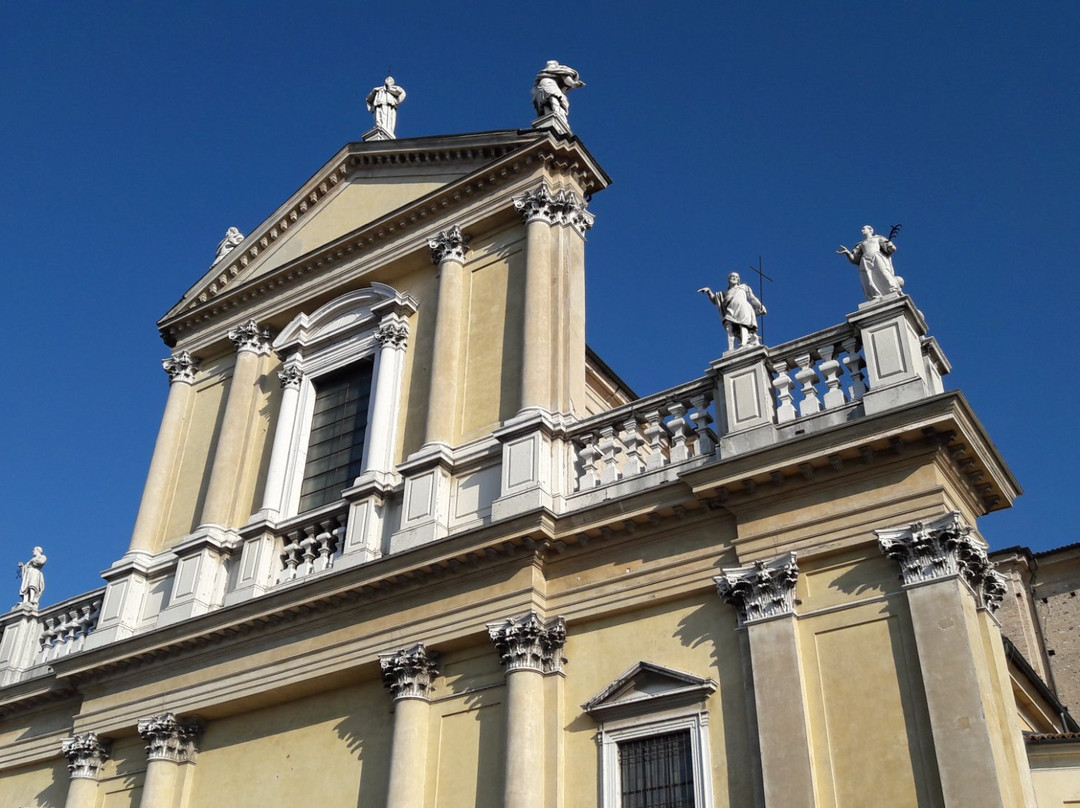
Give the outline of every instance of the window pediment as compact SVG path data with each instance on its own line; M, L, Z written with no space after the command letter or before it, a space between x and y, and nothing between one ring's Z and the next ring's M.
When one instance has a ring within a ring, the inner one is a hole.
M373 283L369 286L341 296L325 304L310 315L301 313L288 324L273 342L273 349L281 355L287 354L301 348L310 348L341 341L358 332L372 329L382 316L381 305L391 301L402 304L411 299L385 284Z
M583 705L583 709L598 720L602 721L625 717L637 716L697 704L703 704L719 685L714 680L697 676L644 661L640 661Z

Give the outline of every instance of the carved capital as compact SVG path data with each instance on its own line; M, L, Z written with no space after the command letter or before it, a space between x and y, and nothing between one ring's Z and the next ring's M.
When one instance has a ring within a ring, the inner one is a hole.
M428 241L428 245L431 251L432 262L437 265L445 261L453 261L464 265L467 248L467 244L471 237L461 231L459 226L455 225L446 230L439 232Z
M514 206L523 216L526 224L535 221L543 221L550 225L571 226L582 235L593 226L595 215L587 211L587 203L575 191L563 189L553 192L546 184L513 199Z
M170 380L170 384L179 382L189 384L193 383L199 360L184 349L174 353L168 358L162 360L162 365Z
M983 606L993 613L997 611L1005 594L1004 576L996 572L986 553L987 545L972 533L972 528L963 521L958 510L928 522L916 522L902 528L875 531L881 551L900 564L904 585L912 585L952 577L960 577L967 582Z
M385 322L376 331L374 337L379 344L385 347L398 347L403 348L406 346L409 333L408 327L405 323Z
M198 738L201 733L201 725L197 720L178 718L174 713L168 712L138 721L138 732L145 742L148 761L165 760L177 763L194 761L198 751L197 744Z
M71 778L98 779L105 763L109 757L111 742L101 739L95 732L86 732L63 740L61 750L68 760L68 767Z
M286 365L277 374L283 389L290 388L298 390L304 377L303 371L297 365Z
M243 351L249 351L260 353L269 351L270 331L266 328L261 327L253 318L236 326L229 330L227 336L235 345L238 352Z
M427 700L433 688L432 681L439 673L437 653L428 650L421 642L409 648L387 653L379 654L380 665L384 682L395 700L407 698L411 698Z
M565 622L561 616L544 622L534 611L523 616L487 625L490 636L500 654L501 660L508 673L517 670L535 670L544 673L560 672L565 661L562 652L566 637Z
M778 558L767 561L756 561L749 565L735 568L723 568L721 575L714 578L718 594L737 609L740 625L768 618L793 614L796 603L795 590L798 577L798 569L795 552L790 552Z

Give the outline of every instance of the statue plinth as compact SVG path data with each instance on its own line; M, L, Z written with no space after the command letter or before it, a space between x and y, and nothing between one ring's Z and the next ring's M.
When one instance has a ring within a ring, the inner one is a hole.
M538 118L532 122L532 129L548 129L560 134L573 134L566 118L554 113L548 113Z
M383 128L379 126L376 126L362 134L361 139L366 142L369 141L379 141L396 139L394 135Z

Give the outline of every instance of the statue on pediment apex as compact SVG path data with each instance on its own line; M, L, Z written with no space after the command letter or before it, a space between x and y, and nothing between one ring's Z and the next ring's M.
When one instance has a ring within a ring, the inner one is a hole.
M537 74L532 91L532 100L537 116L554 115L564 121L568 118L569 102L566 93L573 89L585 86L584 82L580 80L578 71L554 60L548 60L544 68Z
M393 76L387 76L383 84L372 89L366 98L367 110L374 114L375 129L391 139L395 138L397 107L406 99L406 91L395 83Z
M859 273L864 295L867 301L877 300L886 295L901 294L904 280L896 275L893 268L892 257L896 250L896 245L891 240L899 226L894 227L894 231L889 238L875 234L871 225L865 225L862 229L863 240L852 250L841 244L836 253L845 255L851 263L859 267Z
M757 316L766 314L767 310L747 284L741 282L739 273L733 272L728 276L729 284L727 289L715 293L708 287L702 287L699 292L707 295L712 303L716 306L724 324L728 339L728 350L734 350L738 341L739 347L748 347L760 344L757 332Z

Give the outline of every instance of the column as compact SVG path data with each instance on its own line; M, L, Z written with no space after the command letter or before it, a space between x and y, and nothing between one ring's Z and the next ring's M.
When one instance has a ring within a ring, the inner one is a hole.
M880 549L900 565L912 621L945 806L1034 806L1029 780L1025 778L1026 765L1015 758L1024 756L1013 707L1005 715L994 699L994 653L1002 653L999 632L994 630L996 648L988 649L984 643L982 622L999 606L1005 590L1001 575L994 571L986 555L986 545L975 536L956 511L936 519L899 528L875 531ZM997 685L1009 690L1007 681Z
M105 763L109 759L110 742L103 740L93 731L66 738L62 743L61 751L68 759L70 782L64 808L96 808L98 794L98 782Z
M798 568L794 551L778 558L735 568L723 568L722 574L714 579L720 596L737 609L740 626L745 628L749 644L758 741L765 805L789 808L813 808L816 804L806 702L801 670L799 642L794 607Z
M394 717L387 808L415 808L423 805L427 772L428 726L432 681L438 674L438 655L428 651L421 642L409 648L379 655L382 677L394 700Z
M282 396L267 474L262 507L265 517L279 519L284 508L286 476L293 433L293 426L300 396L300 390L304 375L299 365L288 361L278 374L282 389Z
M392 472L394 467L394 452L398 419L397 405L400 399L399 391L405 354L409 333L408 322L402 317L392 315L384 318L374 336L380 347L375 359L374 372L374 396L368 420L369 426L365 450L364 471L385 474Z
M228 332L228 338L237 346L237 355L209 480L207 493L200 524L231 525L246 440L252 427L251 418L256 388L260 373L261 357L269 351L269 331L252 319L235 327Z
M586 357L585 322L586 317L585 270L585 232L593 227L595 215L589 212L585 200L575 193L567 192L563 220L567 226L563 237L565 249L563 270L566 274L562 288L563 300L561 304L563 313L560 385L562 389L557 399L558 408L577 417L586 417L586 388L585 373Z
M549 409L551 404L551 286L552 282L551 251L552 227L560 220L560 207L558 197L544 184L514 200L515 208L524 216L526 228L526 262L523 319L522 375L521 386L521 410L533 408Z
M195 720L182 719L170 712L138 721L138 733L146 743L147 765L139 808L173 808L179 791L180 765L194 763L198 751L197 742L202 726Z
M506 698L507 710L503 808L542 808L545 803L544 675L561 671L564 660L562 653L566 635L564 619L559 616L545 622L533 611L523 616L488 625L489 634L500 654L502 663L506 670Z
M452 444L454 436L454 422L458 407L458 386L462 321L464 264L469 238L457 225L441 232L428 241L432 260L438 267L439 277L438 299L431 371L431 379L425 437L425 443L438 442Z
M130 544L130 551L155 552L160 538L166 503L171 487L170 482L175 471L188 412L193 393L193 383L198 360L185 350L180 350L161 362L170 380L170 389L155 445Z

